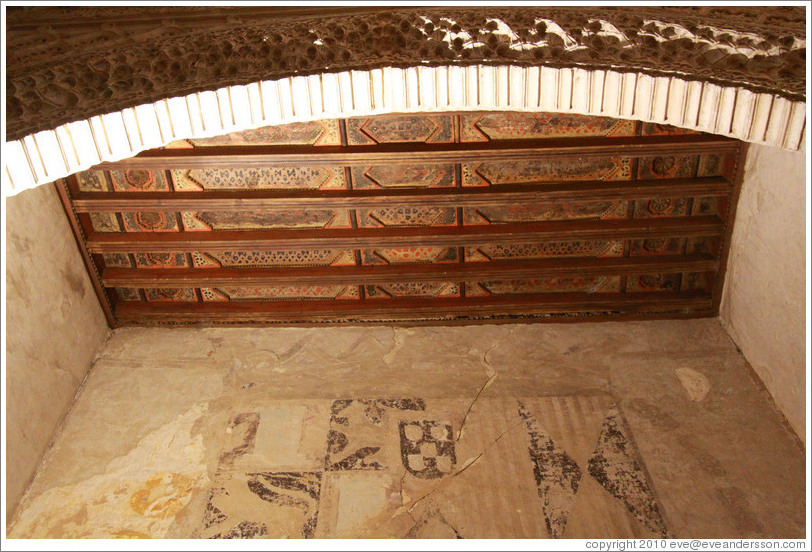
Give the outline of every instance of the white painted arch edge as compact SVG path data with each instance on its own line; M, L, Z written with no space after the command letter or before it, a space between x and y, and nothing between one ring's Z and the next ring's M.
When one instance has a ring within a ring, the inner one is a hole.
M236 86L165 99L71 123L5 143L3 180L7 196L87 169L103 161L117 161L180 139L209 137L257 127L332 118L386 114L455 111L545 111L610 117L666 124L790 150L805 149L806 101L789 101L776 95L670 77L653 77L645 74L574 68L560 68L476 65L463 67L455 66L392 68L293 77Z

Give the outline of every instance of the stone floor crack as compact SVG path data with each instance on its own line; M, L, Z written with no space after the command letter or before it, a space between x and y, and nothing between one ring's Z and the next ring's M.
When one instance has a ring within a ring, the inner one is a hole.
M452 530L458 540L463 538L460 533L443 515L438 512L437 515L438 519Z
M503 437L507 434L512 431L517 427L521 426L524 422L525 421L521 420L520 421L512 425L495 439L491 445L490 444L486 450L487 451L488 450L499 441Z
M401 499L401 506L405 506L410 500L408 496L404 496L404 490L403 490L405 478L408 471L404 469L401 477L399 483L399 495Z
M381 357L385 364L390 365L393 361L397 353L404 345L406 335L404 335L404 331L397 328L392 328L392 344L390 350Z
M470 404L461 422L459 430L455 441L459 441L462 437L464 428L468 417L473 407L487 387L489 387L499 374L493 373L488 379L482 386Z
M486 369L486 373L490 376L497 372L492 366L488 357L493 351L504 343L504 341L512 335L516 329L514 325L508 332L507 334L503 336L494 343L483 355L482 360L485 365Z

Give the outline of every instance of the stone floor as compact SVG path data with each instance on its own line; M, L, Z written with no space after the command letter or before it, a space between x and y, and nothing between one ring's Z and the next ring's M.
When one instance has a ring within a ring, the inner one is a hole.
M805 531L805 454L751 376L742 357L715 319L626 323L403 328L251 329L247 328L125 329L116 330L94 365L85 386L11 522L9 537L191 538L298 537L562 538L655 536L803 538Z

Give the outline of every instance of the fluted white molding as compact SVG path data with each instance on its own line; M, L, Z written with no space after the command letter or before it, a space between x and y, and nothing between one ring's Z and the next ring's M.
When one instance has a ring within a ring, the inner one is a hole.
M5 144L3 179L7 196L89 168L101 162L121 160L180 139L209 137L246 129L319 119L397 113L487 110L561 112L653 122L733 137L745 141L792 150L805 149L806 102L792 102L776 95L670 77L577 68L561 68L476 65L377 69L285 78L176 97L70 123Z

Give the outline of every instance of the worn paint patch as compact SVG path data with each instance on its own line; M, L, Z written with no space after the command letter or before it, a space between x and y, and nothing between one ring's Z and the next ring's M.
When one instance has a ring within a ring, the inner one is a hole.
M127 530L121 530L114 533L113 537L119 539L142 539L149 538L149 536L143 533L137 531Z
M322 472L257 472L251 473L221 472L212 488L206 508L203 536L210 538L313 538L318 515Z
M291 404L283 406L276 406L258 409L260 420L253 453L240 459L238 465L266 470L283 471L287 469L305 470L314 470L323 468L325 451L324 442L328 424L327 405L306 405Z
M411 539L438 539L443 538L460 539L464 538L458 529L447 520L438 509L427 509L417 520L413 527L409 530L405 537Z
M605 397L581 395L540 399L523 399L519 401L519 415L524 420L529 440L530 457L541 503L541 508L550 536L554 538L581 538L602 536L615 538L658 537L666 535L666 528L656 499L635 446L618 407Z
M193 426L207 411L206 403L198 403L185 413L142 438L127 455L113 459L108 465L104 473L71 485L52 488L20 505L19 517L8 533L11 538L164 538L176 517L191 501L193 494L208 487L209 479L204 457L205 450L202 436L193 432Z
M237 458L253 451L260 420L259 414L255 412L246 412L232 417L226 430L227 437L225 445L219 461L221 466L233 466Z
M391 475L379 472L348 472L340 473L336 472L330 474L333 498L329 503L333 510L332 516L327 512L325 503L325 516L331 519L335 518L333 523L326 523L334 526L333 536L341 538L357 536L358 532L363 530L382 512L392 511L394 504L392 494L393 479Z
M377 455L389 440L384 423L386 409L420 411L426 410L423 399L344 399L334 401L331 408L330 426L327 438L327 454L325 460L325 469L332 471L355 470L380 470L386 467Z
M612 404L604 421L601 434L594 452L588 463L589 474L595 479L614 497L623 502L636 519L657 535L666 537L666 528L653 492L648 482L640 462L636 447L630 438L617 405Z
M674 372L692 402L702 402L707 396L710 391L711 387L709 380L705 375L698 371L687 367L676 368Z
M545 522L549 534L554 538L560 538L564 531L583 474L577 463L564 451L553 442L523 402L519 401L519 415L524 420L530 440L528 451L533 465L533 471L538 492L541 499Z
M150 517L168 518L176 516L185 505L193 487L193 481L184 475L175 473L155 474L147 480L142 488L131 495L130 504L133 510L139 514Z

